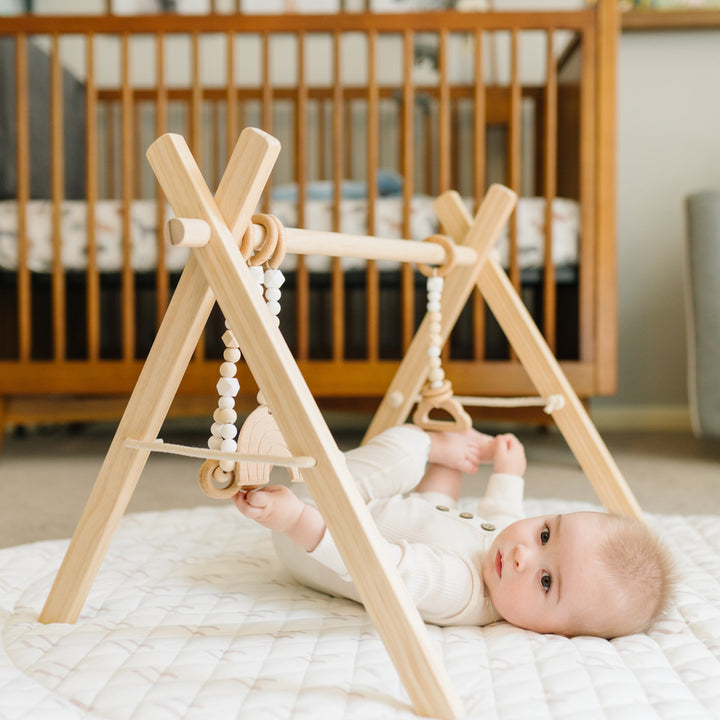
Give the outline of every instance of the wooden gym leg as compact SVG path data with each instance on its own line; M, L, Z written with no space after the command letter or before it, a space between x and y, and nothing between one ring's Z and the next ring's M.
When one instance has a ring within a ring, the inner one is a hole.
M184 270L91 493L40 616L41 623L75 622L79 614L144 467L149 451L126 448L123 441L129 437L145 440L155 440L214 304L214 296L195 256L191 256ZM233 226L246 227L279 152L279 143L268 135L242 133L217 194L221 210Z
M457 233L452 236L457 243L474 249L478 255L478 263L473 266L459 266L450 272L445 281L445 288L443 292L441 333L442 343L445 343L476 283L479 271L513 210L516 200L516 194L501 185L492 185L488 191L469 230L462 234ZM364 442L388 428L406 421L427 375L428 320L424 319L417 331L366 433ZM438 198L436 206L447 196L462 202L457 193L451 191Z
M643 512L574 390L503 269L492 256L481 267L477 280L478 287L540 395L546 397L557 393L564 398L564 406L551 415L602 502L609 512L626 515L642 520ZM471 226L471 219L464 205L455 197L448 195L441 198L438 204L438 215L445 228L456 238L463 238Z
M203 270L251 371L293 456L309 455L317 459L316 467L302 470L302 475L321 512L370 616L392 659L417 713L431 717L452 718L464 715L464 707L430 641L423 622L395 568L387 559L384 543L362 500L344 459L284 339L264 304L236 245L232 242L188 148L181 138L165 136L154 143L148 153L149 160L176 215L204 219L211 227L211 241L204 247L193 250Z

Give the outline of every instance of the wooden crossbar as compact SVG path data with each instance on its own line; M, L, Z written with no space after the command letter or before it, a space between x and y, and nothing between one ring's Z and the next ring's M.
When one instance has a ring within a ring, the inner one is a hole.
M285 252L302 255L322 255L330 257L344 257L371 260L390 260L433 265L442 265L450 259L441 245L404 239L390 239L326 231L315 231L284 227L287 243ZM172 244L187 247L202 247L209 241L210 227L202 220L183 218L171 218L168 222L168 234ZM454 248L455 264L472 267L478 263L478 256L473 248L460 245ZM261 224L253 223L252 249L262 248L268 231Z

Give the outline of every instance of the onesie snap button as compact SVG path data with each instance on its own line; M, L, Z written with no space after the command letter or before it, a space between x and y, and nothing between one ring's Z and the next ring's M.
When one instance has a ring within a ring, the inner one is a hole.
M495 530L495 526L491 523L485 522L481 524L481 528L486 531L491 532Z
M436 509L440 511L447 512L449 511L449 508L445 506L441 505L437 505L436 508Z
M459 513L459 516L464 519L471 519L473 518L473 514L469 512L463 512Z

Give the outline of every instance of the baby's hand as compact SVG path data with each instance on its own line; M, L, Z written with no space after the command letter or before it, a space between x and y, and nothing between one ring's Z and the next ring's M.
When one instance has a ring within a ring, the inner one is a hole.
M305 504L288 488L284 486L265 486L255 490L242 490L235 495L233 499L238 509L244 516L257 522L264 527L281 532L286 532L295 526L303 511Z
M493 460L493 469L495 473L505 473L520 476L524 475L527 465L525 454L523 446L515 436L510 434L505 434L496 436L495 448L495 452Z

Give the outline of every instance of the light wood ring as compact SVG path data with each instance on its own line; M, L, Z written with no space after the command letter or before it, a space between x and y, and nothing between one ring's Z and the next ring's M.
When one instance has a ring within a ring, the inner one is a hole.
M247 262L252 255L254 250L255 240L255 232L256 232L254 223L251 221L248 225L241 241L240 250L243 259Z
M214 481L214 474L219 468L219 462L215 460L206 460L200 468L198 482L203 493L207 496L214 499L228 499L236 495L240 488L237 484L237 476L233 471L233 480L226 487L219 487Z
M262 245L250 258L250 264L255 266L263 264L273 256L277 247L279 236L278 225L282 226L273 216L264 214L257 214L252 216L252 222L265 228L265 239Z
M424 239L423 242L430 242L438 244L444 249L446 256L446 261L441 265L435 267L422 263L417 263L418 270L427 277L431 277L435 276L444 277L448 275L455 267L457 260L455 249L455 245L451 239L444 235L436 234Z
M266 217L270 218L275 225L277 233L277 237L275 249L267 263L268 267L272 269L278 268L282 263L285 257L287 242L285 229L279 218L273 215L267 215Z

